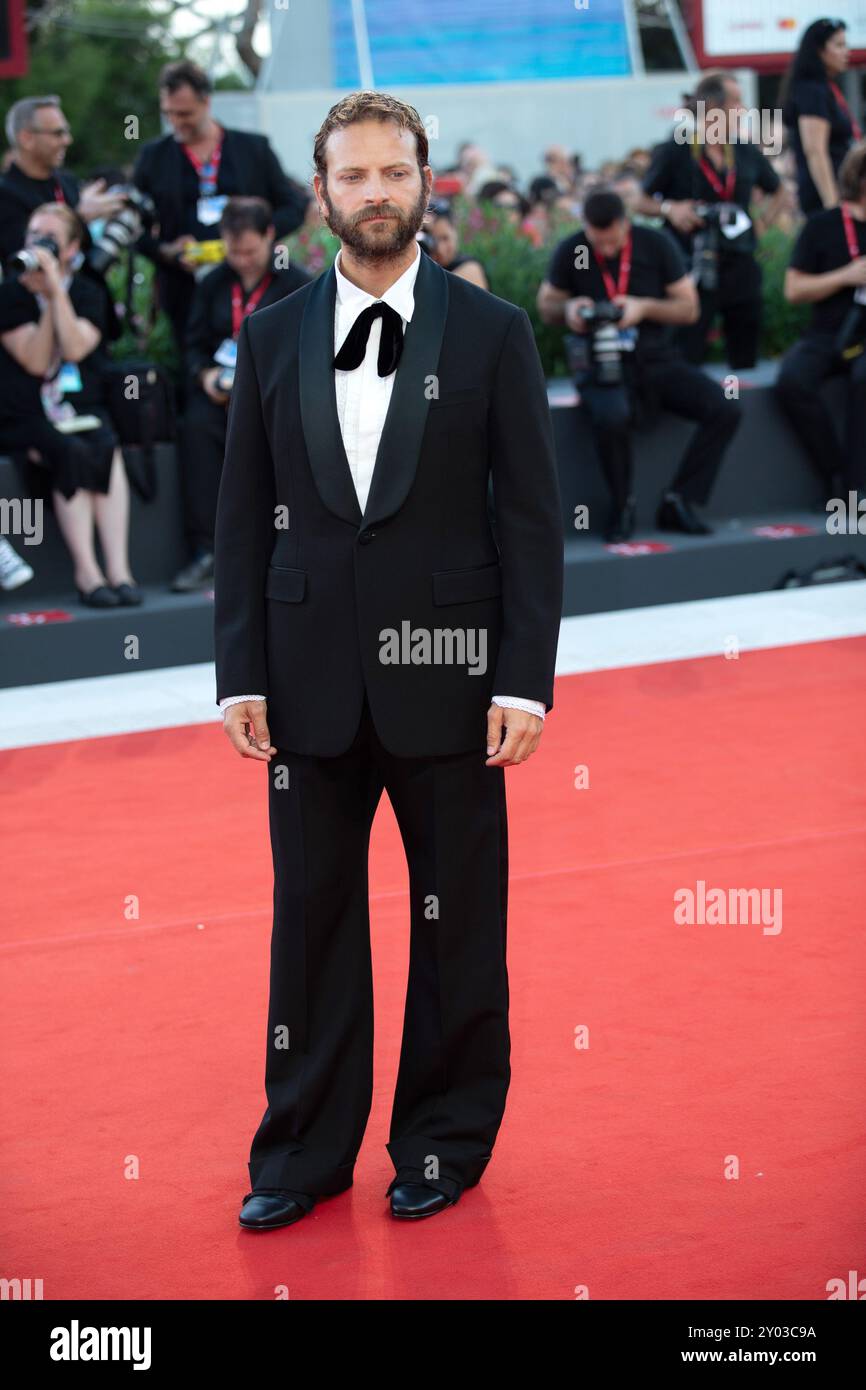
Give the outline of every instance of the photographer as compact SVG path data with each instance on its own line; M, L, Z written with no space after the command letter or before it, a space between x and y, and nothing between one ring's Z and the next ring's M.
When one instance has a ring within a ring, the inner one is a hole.
M785 298L792 304L813 304L812 319L807 333L784 356L776 385L776 394L830 496L866 489L866 142L862 141L850 149L838 171L842 204L813 215L803 227L793 250L784 285ZM841 438L831 413L820 393L821 384L834 374L847 377L847 397Z
M176 592L190 592L213 580L214 524L225 445L227 418L237 338L246 315L276 302L308 282L311 277L298 267L279 268L274 259L275 230L270 206L263 198L229 198L218 226L225 245L225 260L197 285L192 303L186 340L185 363L191 388L181 430L181 451L186 533L193 560L176 577L171 588Z
M105 180L96 180L80 189L77 179L63 169L66 153L73 139L57 96L22 98L11 106L6 117L5 127L12 158L0 179L0 263L5 266L8 257L23 246L30 216L37 207L56 202L68 204L85 222L106 219L119 211L123 199L106 189Z
M159 300L171 322L178 345L182 349L198 263L190 255L196 244L218 238L218 223L228 196L244 195L263 197L271 204L277 235L286 236L303 223L309 195L301 186L286 176L266 136L222 128L211 115L211 83L205 71L186 60L166 65L159 76L160 110L174 131L144 145L135 164L133 183L154 202L160 235L145 233L138 248L156 263Z
M758 146L738 141L742 94L738 83L732 75L710 73L701 80L687 103L693 129L688 140L673 136L655 148L635 210L646 215L662 215L684 253L698 285L702 313L696 323L685 327L677 337L685 358L697 364L705 359L708 335L717 315L721 314L728 362L732 368L752 368L757 360L762 308L762 273L755 256L757 241L750 213L755 188L771 196L763 220L771 222L779 212L784 196L780 179Z
M111 332L106 298L98 283L75 268L84 228L76 213L64 203L38 207L30 218L24 249L10 259L10 271L18 277L0 284L0 448L47 468L56 519L73 561L75 582L81 602L98 608L140 603L142 595L129 570L127 549L129 493L121 452L103 405L103 343ZM96 559L93 525L97 528L106 562L107 578Z
M739 424L739 404L725 398L722 388L699 369L684 362L673 343L673 327L697 320L699 310L697 293L674 242L665 232L630 224L619 195L599 189L588 196L584 206L585 227L557 245L537 299L540 316L545 323L564 323L573 335L567 342L582 407L588 414L613 504L605 539L620 542L633 534L635 509L631 431L663 408L698 423L698 427L658 508L655 522L659 528L707 535L712 529L697 516L692 506L707 501L724 452Z

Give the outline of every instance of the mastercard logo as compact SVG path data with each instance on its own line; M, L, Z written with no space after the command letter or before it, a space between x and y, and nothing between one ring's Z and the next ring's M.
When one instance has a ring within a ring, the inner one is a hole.
M794 30L797 26L797 21L791 18L783 18L778 21L778 28L785 30Z

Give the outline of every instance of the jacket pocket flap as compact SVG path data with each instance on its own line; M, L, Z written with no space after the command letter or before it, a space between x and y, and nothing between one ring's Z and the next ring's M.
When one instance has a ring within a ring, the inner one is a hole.
M500 595L502 586L500 562L494 562L493 564L472 568L437 572L433 574L433 605L445 605L487 599Z
M277 566L270 564L267 571L265 590L266 597L287 602L299 602L303 600L306 588L307 572L302 570Z

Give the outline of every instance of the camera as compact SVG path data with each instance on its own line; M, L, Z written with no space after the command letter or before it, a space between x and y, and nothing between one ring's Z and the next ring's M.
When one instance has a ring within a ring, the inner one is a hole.
M866 347L866 287L860 287L854 293L853 302L840 327L834 347L837 354L846 362L860 355Z
M183 256L184 260L191 264L198 266L211 266L221 263L225 258L225 243L221 239L190 243L184 251Z
M29 247L25 247L11 256L8 263L10 270L21 274L39 270L40 268L38 259L34 253L34 248L40 247L49 251L55 258L59 258L59 246L55 239L49 236L43 236L34 239Z
M100 275L104 274L119 257L121 253L137 241L143 231L151 227L155 219L156 209L150 197L131 185L114 185L107 192L122 195L125 202L119 211L107 219L98 235L93 237L93 245L86 254L86 260L91 269Z
M722 227L735 227L739 213L738 206L730 203L696 203L695 211L703 220L706 225L695 234L692 269L697 285L707 292L714 292L718 289L719 277L719 258L722 241Z
M582 306L577 312L587 326L590 346L590 365L597 385L619 385L623 382L622 360L622 345L617 324L623 316L623 309L607 300L595 301L591 306Z

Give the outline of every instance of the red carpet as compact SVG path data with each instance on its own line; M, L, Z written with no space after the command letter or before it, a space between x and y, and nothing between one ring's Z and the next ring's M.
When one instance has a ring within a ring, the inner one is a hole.
M864 1023L866 772L863 732L864 638L562 678L538 755L507 774L512 867L509 926L513 1078L504 1125L484 1180L453 1209L421 1224L393 1222L383 1196L393 1171L384 1147L397 1062L408 955L406 871L392 810L384 798L373 834L371 882L377 1017L375 1102L352 1188L285 1231L251 1235L237 1226L250 1140L261 1116L271 887L263 767L239 761L216 724L2 752L6 905L2 917L3 1187L1 1276L43 1279L45 1298L272 1299L284 1284L291 1299L570 1299L584 1286L592 1299L825 1299L827 1280L866 1273L862 1201L866 1178L866 1029ZM701 880L711 887L781 889L783 930L769 935L759 923L677 925L673 894ZM574 768L588 765L590 789L574 789ZM125 915L132 894L140 901L138 921ZM579 1028L588 1028L589 1048L574 1048Z

